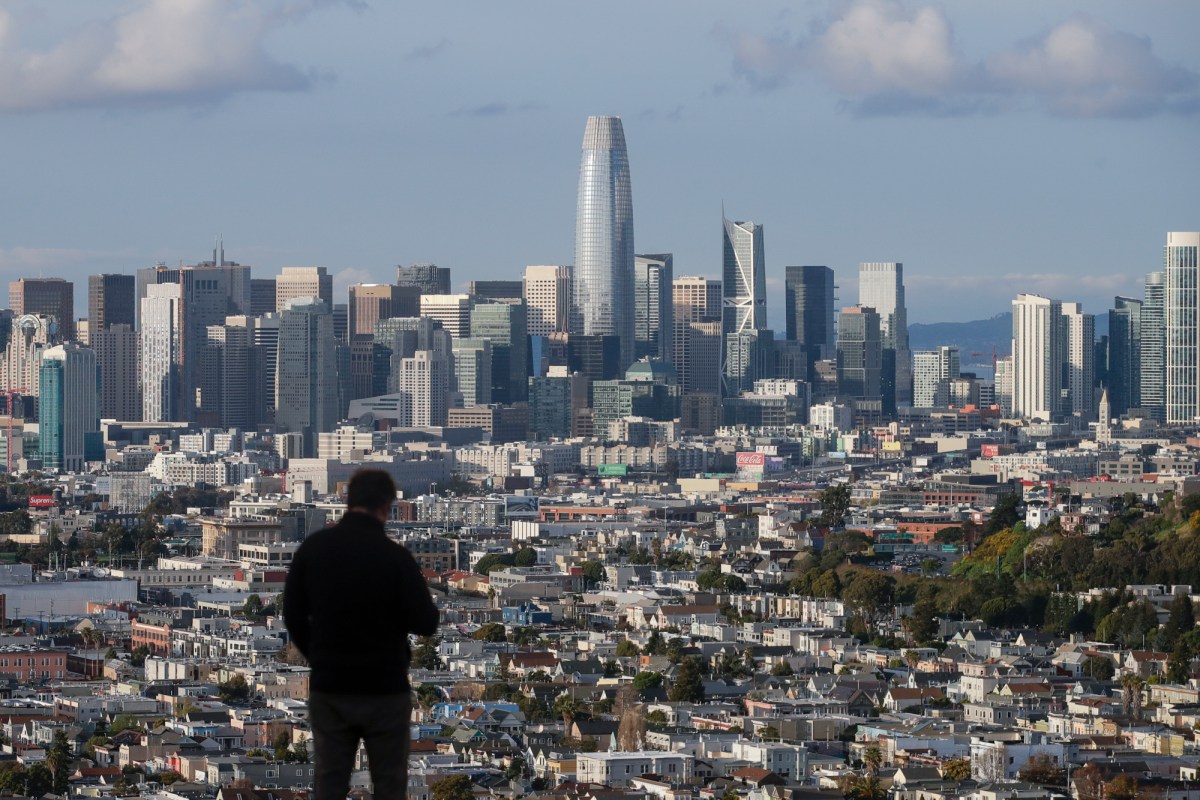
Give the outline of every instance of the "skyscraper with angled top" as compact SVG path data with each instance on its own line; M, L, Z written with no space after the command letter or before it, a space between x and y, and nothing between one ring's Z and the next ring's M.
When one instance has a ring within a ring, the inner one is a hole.
M621 370L632 361L634 349L633 284L634 260L633 216L629 162L621 118L613 116L591 116L587 121L582 145L577 208L571 333L587 335L614 335L620 338Z

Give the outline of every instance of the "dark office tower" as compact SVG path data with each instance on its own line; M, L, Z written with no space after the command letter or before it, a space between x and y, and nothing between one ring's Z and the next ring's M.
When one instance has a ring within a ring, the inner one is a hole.
M22 278L9 283L9 306L17 317L28 314L53 317L57 323L59 335L63 341L70 341L75 339L75 323L73 293L73 283L61 278Z
M317 433L331 431L340 417L338 375L330 309L323 301L312 297L291 299L280 313L276 386L276 426L280 433L294 432L303 434L303 451L306 457L315 456Z
M439 267L433 264L414 264L409 266L397 266L397 273L396 284L402 286L413 286L419 288L421 294L435 294L442 295L451 293L451 270L447 267Z
M276 297L277 287L275 278L251 278L251 296L249 314L253 316L258 316L276 312Z
M633 285L634 299L634 357L670 360L672 356L673 322L673 275L673 254L648 254L635 256Z
M468 286L468 293L478 300L521 300L523 296L523 280L486 280L484 281L469 281Z
M825 266L787 266L785 270L785 307L787 340L798 342L805 346L813 361L832 357L835 347L835 286L833 270Z
M101 274L88 277L88 312L89 334L93 336L106 330L113 325L122 324L133 328L136 323L136 284L134 275L120 274Z
M349 313L348 304L342 303L332 305L333 334L335 341L341 344L345 344L348 338L349 322Z
M1109 399L1110 413L1118 417L1141 405L1140 390L1141 321L1143 303L1138 299L1117 296L1114 302L1114 306L1109 312L1109 325L1106 387Z
M617 336L620 341L620 370L626 368L634 358L633 295L634 237L630 167L621 118L613 116L590 116L587 121L583 138L578 189L570 333L588 336Z
M837 355L839 394L847 399L881 400L882 347L879 316L873 308L861 306L851 306L843 309L840 316L837 343Z
M134 275L116 274L89 275L88 284L88 341L95 353L100 389L99 415L104 419L141 420L141 399L137 368L138 342L135 327L138 314L136 310L136 281Z
M375 323L382 319L408 315L395 313L402 288L391 284L361 284L350 286L347 322L347 336L350 355L353 386L352 399L372 396L373 378L373 352Z
M229 317L226 325L210 326L207 331L208 340L201 353L202 364L197 419L200 426L245 429L253 427L258 421L252 414L253 388L251 378L255 376L251 332L245 323L246 317Z
M92 345L96 355L100 392L99 414L101 418L128 421L142 420L142 400L139 370L139 337L130 324L113 324L102 332L92 334Z
M1152 418L1161 422L1166 420L1166 324L1165 311L1166 293L1165 272L1159 271L1146 274L1144 289L1144 297L1141 316L1140 379L1140 407L1146 410Z
M491 395L492 402L506 404L525 401L527 397L529 368L526 306L522 300L510 302L486 302L475 305L470 312L470 338L490 341L492 358L491 373L492 386Z
M620 375L620 342L617 336L590 336L579 334L568 334L567 339L567 364L569 372L578 373L592 381L617 379Z

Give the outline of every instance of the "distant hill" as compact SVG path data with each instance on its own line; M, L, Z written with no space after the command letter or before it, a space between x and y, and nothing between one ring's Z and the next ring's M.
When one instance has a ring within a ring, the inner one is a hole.
M921 350L930 350L942 345L955 345L959 347L963 371L972 371L971 365L987 365L990 372L990 361L993 351L1002 356L1010 353L1012 333L1012 312L1005 312L984 320L965 322L947 322L924 324L913 324L909 326L910 349L914 351ZM981 353L987 356L972 356L971 353Z

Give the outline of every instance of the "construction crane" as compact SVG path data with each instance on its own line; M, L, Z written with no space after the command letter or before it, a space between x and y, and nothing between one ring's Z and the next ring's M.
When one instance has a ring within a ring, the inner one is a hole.
M6 466L7 474L11 475L12 471L13 449L12 445L14 424L13 423L13 402L14 396L24 396L31 391L25 387L16 387L4 390L0 390L0 394L6 395L7 401L6 460Z
M1001 355L994 346L991 353L983 352L972 352L969 354L973 357L990 357L993 377L995 377L998 359ZM1008 355L1006 352L1004 356Z

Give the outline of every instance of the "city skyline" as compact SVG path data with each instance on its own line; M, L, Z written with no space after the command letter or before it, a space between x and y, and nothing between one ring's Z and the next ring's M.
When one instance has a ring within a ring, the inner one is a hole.
M120 14L71 1L46 9L24 1L6 5L9 69L69 50L85 21L105 31L168 23L162 39L183 52L201 52L217 39L228 52L223 73L199 59L148 82L85 79L83 97L52 81L36 89L15 76L0 96L9 142L27 156L9 167L8 235L0 241L0 273L71 278L195 260L222 233L233 257L266 277L284 266L325 265L342 293L349 283L389 282L393 264L430 261L452 267L459 280L517 277L524 265L570 263L579 120L597 112L622 116L639 178L638 250L674 254L676 274L717 276L721 267L712 221L723 201L767 230L769 318L781 320L785 264L827 264L842 276L840 305L854 300L852 271L860 261L903 261L908 267L910 322L979 319L1004 311L1014 282L1049 296L1071 293L1089 308L1107 307L1115 294L1134 295L1138 276L1157 268L1160 231L1195 229L1197 160L1189 156L1195 130L1197 57L1187 35L1200 10L1182 1L1135 8L1115 2L983 3L943 10L920 2L782 3L745 16L708 2L643 10L628 36L665 56L660 72L598 63L588 46L612 36L623 14L602 18L577 9L541 9L539 32L485 6L472 7L480 29L515 33L512 37L465 33L446 9L413 20L385 7L309 2L282 22L257 1L242 4L254 24L232 37L229 4L210 0L190 5L194 20L162 3L131 3ZM906 63L894 49L863 50L863 41L905 41L926 34L928 62ZM1062 48L1079 41L1077 85L1065 81ZM769 115L774 125L748 127L736 121ZM545 33L572 31L546 51ZM543 68L567 48L559 75ZM91 202L96 186L104 186L105 203Z

